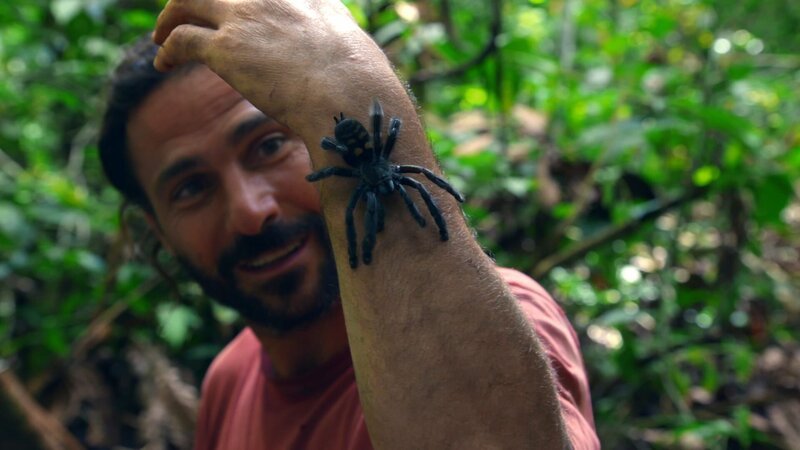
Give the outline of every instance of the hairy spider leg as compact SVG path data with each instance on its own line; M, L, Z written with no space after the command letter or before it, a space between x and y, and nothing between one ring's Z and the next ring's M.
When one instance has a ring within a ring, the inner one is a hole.
M360 184L352 196L346 210L345 218L347 242L348 242L348 249L349 261L351 268L355 269L358 265L356 235L353 213L356 206L363 194L368 188L368 186L364 184Z
M405 189L401 184L396 184L396 187L408 208L411 214L421 227L425 227L427 223Z
M349 150L346 146L339 143L336 140L329 137L324 137L321 142L321 147L324 149L336 152L344 156L348 153Z
M402 123L400 119L393 117L390 121L388 129L387 138L383 150L384 155L382 156L387 160L394 147L398 133L399 133Z
M363 258L364 264L369 265L372 260L372 252L376 243L377 223L377 210L379 202L375 193L371 190L367 190L364 195L366 200L365 227L365 235L362 246Z
M428 190L418 181L409 177L401 176L399 178L399 182L414 188L417 189L425 202L433 218L439 229L441 241L447 241L449 237L445 221L440 211Z
M395 170L400 173L423 173L427 178L438 186L445 190L458 200L460 202L464 202L465 200L463 196L458 192L445 180L435 174L430 170L424 167L413 165L398 165Z
M383 149L381 133L382 129L383 113L382 108L376 97L373 102L370 114L372 120L373 138L373 150L372 161L375 162L382 156Z
M332 176L339 176L348 177L359 178L360 176L357 170L348 168L332 166L334 167L330 167L324 168L316 172L310 174L306 176L306 179L311 182L313 182Z

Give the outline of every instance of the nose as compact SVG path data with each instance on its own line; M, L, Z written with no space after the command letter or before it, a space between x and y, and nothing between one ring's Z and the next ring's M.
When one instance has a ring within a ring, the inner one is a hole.
M267 223L277 218L281 212L273 188L264 180L260 177L240 173L228 182L227 211L227 226L228 230L239 235L254 235L259 233Z

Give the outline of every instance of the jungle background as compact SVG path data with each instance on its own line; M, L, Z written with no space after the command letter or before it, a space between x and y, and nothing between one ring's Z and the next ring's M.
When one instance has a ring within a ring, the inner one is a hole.
M592 385L597 429L606 449L800 449L800 17L800 3L792 0L350 0L351 12L384 48L417 97L435 149L448 176L468 199L465 209L483 245L502 263L531 274L558 297L580 336ZM126 44L151 30L162 2L154 0L34 0L0 2L0 449L183 449L190 445L199 384L211 359L241 327L234 314L204 299L198 287L177 274L170 284L147 262L148 245L135 214L129 214L130 233L120 232L119 197L103 180L95 146L107 77Z

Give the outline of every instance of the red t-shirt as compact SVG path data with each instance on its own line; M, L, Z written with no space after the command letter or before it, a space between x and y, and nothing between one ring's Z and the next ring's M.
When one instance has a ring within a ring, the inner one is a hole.
M217 356L209 369L203 384L195 447L199 450L301 449L351 450L372 449L358 396L354 373L349 352L341 354L309 374L287 381L271 380L269 358L250 329L245 329ZM562 310L542 287L522 273L509 269L497 268L514 295L523 313L536 332L550 360L557 379L559 398L568 432L575 450L600 448L594 427L588 382L583 364L577 337Z

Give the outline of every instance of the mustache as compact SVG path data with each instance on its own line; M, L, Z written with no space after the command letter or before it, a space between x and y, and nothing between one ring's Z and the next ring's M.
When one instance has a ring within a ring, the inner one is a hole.
M321 215L308 215L290 223L267 223L257 235L245 236L238 236L231 246L222 252L219 259L217 270L223 279L232 280L234 268L239 264L266 252L278 249L294 241L301 236L309 234L317 234L323 241L327 243L327 230Z

